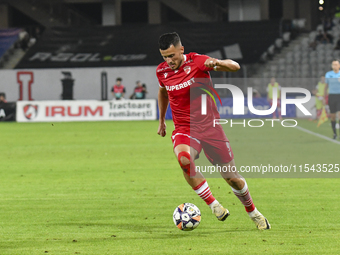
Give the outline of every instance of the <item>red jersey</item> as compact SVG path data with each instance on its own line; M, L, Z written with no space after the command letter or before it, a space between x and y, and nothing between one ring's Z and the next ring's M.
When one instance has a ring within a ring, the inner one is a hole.
M134 90L135 98L138 99L143 99L144 97L144 87L140 86L136 86Z
M111 90L111 91L115 93L115 97L118 98L118 99L122 97L122 94L126 92L125 89L126 88L122 85L119 85L119 86L115 84Z
M206 67L204 64L209 57L205 55L201 55L196 53L191 53L184 55L184 63L178 70L172 70L165 61L157 67L156 72L160 87L164 87L166 88L173 117L174 124L176 129L184 130L188 130L196 132L201 132L213 126L213 120L220 118L216 105L212 98L208 94L207 97L207 115L201 115L201 94L207 94L203 91L197 87L208 88L205 86L212 86L211 78L209 73L213 68Z

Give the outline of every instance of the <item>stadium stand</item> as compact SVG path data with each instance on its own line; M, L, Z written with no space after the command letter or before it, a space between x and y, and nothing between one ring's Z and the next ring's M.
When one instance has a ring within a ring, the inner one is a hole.
M159 54L157 42L160 35L170 31L177 31L180 35L186 52L194 52L205 53L217 51L221 52L222 57L227 57L225 52L225 47L231 45L238 44L243 57L239 62L245 64L258 62L262 54L279 36L279 22L267 21L258 21L254 22L210 23L177 23L157 25L149 25L145 24L103 27L89 27L85 28L63 27L47 29L35 45L29 49L27 53L16 68L48 68L71 67L129 66L137 66L158 65L162 60Z
M94 20L82 13L73 9L61 1L30 0L4 0L6 3L20 11L26 15L39 23L44 25L44 27L63 26L70 26L68 25L77 26L85 26L89 25L98 24Z
M257 73L257 77L261 76L261 77L269 79L270 77L285 78L318 78L326 73L330 68L330 64L332 60L340 57L340 50L336 49L337 43L340 38L340 18L334 18L333 21L334 25L328 33L334 38L332 43L317 43L315 48L310 46L315 42L316 37L321 29L323 32L323 25L321 24L317 26L316 30L302 34L290 43L288 47L283 50L280 54L275 55L272 61L267 62L264 68Z
M6 60L8 60L8 59L13 52L15 44L19 39L19 33L23 30L19 29L0 29L0 68L2 67Z

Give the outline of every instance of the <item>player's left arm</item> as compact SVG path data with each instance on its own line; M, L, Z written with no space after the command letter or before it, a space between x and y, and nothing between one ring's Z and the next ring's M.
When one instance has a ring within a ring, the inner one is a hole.
M230 59L221 60L213 58L207 58L204 64L205 66L210 68L214 68L215 71L234 72L238 71L240 69L240 65L237 62Z

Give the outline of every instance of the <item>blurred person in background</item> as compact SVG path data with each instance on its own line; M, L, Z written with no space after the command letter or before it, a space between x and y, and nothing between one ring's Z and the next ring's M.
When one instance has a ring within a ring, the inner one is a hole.
M277 90L277 108L273 113L273 119L276 119L276 113L278 113L278 117L281 119L282 119L281 114L281 106L280 102L281 88L279 84L274 77L272 77L270 82L267 87L267 99L271 107L273 103L273 89L276 88Z
M258 90L254 88L253 91L252 96L253 94L253 98L261 98L261 95Z
M121 81L122 83L122 78L118 77L116 80L116 84L112 87L111 91L113 98L117 100L121 100L124 99L124 96L126 92L125 88L122 84Z
M147 93L146 89L146 85L141 83L142 82L138 81L136 83L136 88L135 86L133 94L130 97L130 99L145 99L145 94Z
M320 116L323 108L324 107L325 95L324 95L326 83L325 82L325 76L321 76L320 80L317 85L315 89L312 92L314 96L315 94L317 117L318 120Z
M324 95L327 96L328 94L328 103L330 114L331 124L333 132L333 139L337 139L336 124L336 115L338 115L339 123L340 125L340 63L338 59L332 61L332 68L333 70L326 73L325 78L326 85L324 89Z
M3 103L7 103L6 98L6 94L2 92L0 92L0 104Z

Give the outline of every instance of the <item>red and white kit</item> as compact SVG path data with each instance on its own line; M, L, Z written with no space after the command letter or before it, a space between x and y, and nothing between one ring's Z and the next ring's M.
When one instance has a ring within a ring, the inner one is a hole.
M211 79L209 72L214 69L203 65L209 56L192 53L184 55L184 63L178 70L172 70L166 62L161 63L157 68L156 72L160 87L165 87L167 91L172 112L175 129L172 135L173 146L175 147L180 144L186 144L194 148L200 153L202 148L210 162L214 164L221 163L229 163L233 158L233 153L229 144L229 141L220 125L213 126L214 119L221 119L214 101L208 94L207 97L207 115L201 115L201 95L206 93L197 87L206 88L213 85Z

